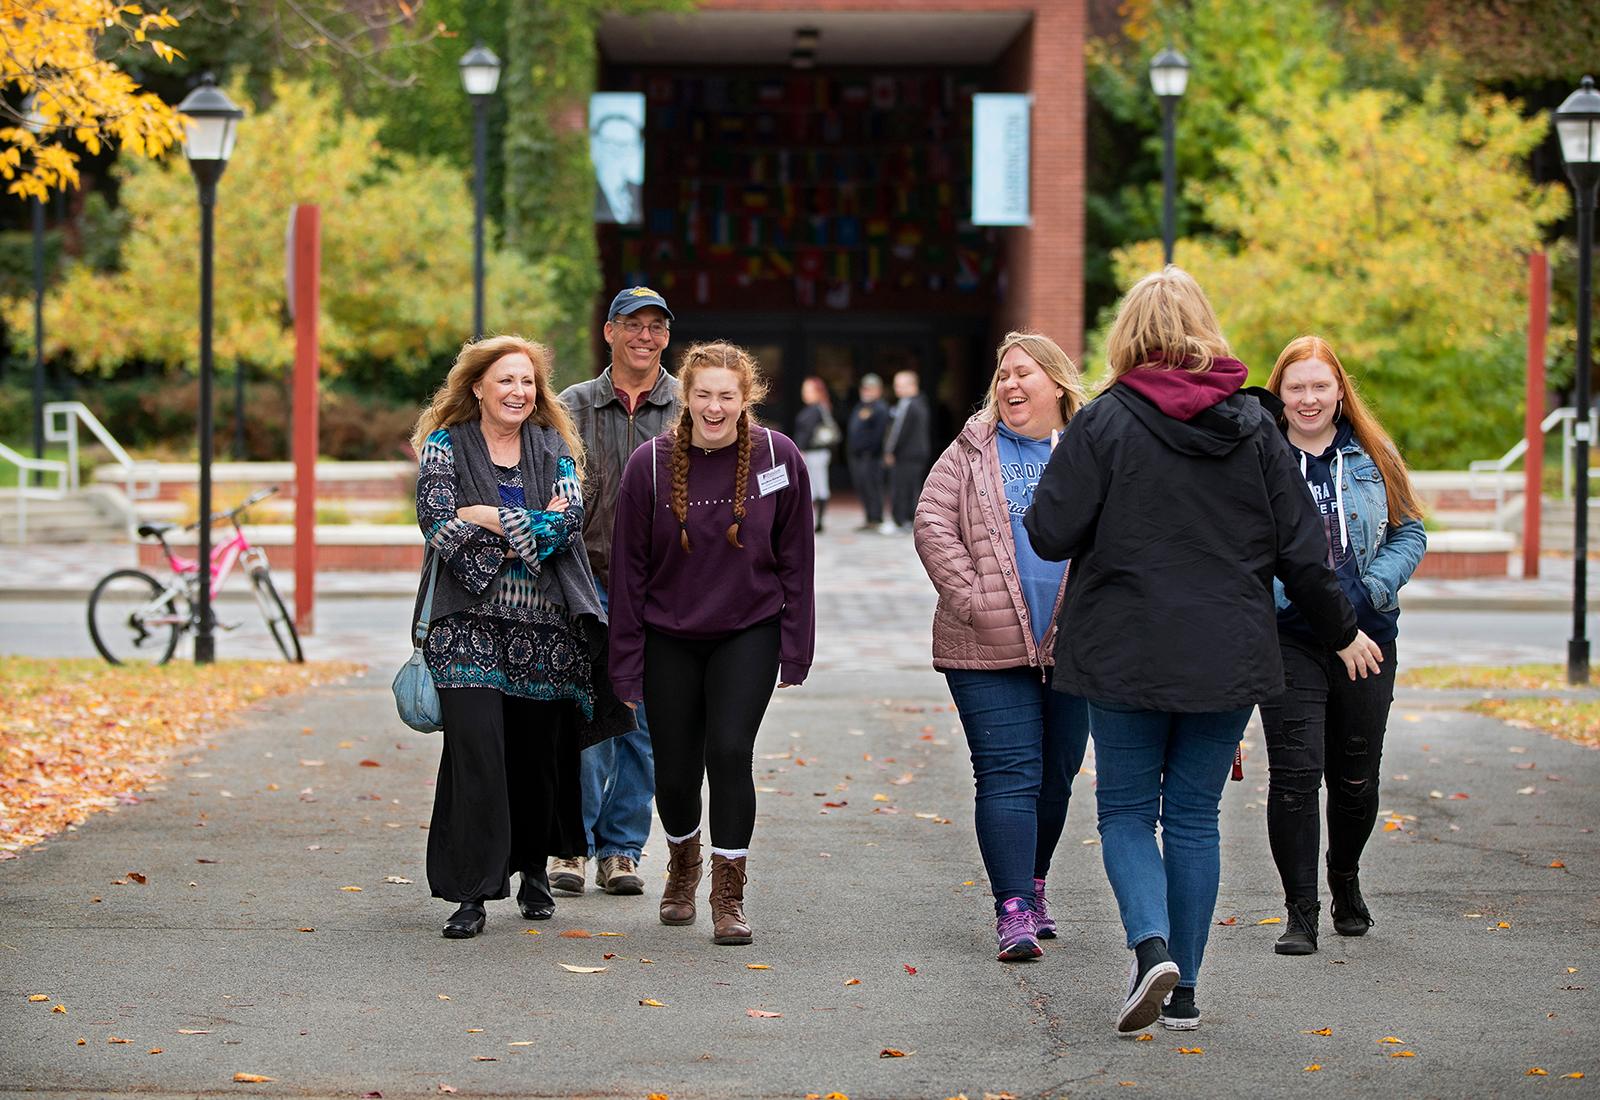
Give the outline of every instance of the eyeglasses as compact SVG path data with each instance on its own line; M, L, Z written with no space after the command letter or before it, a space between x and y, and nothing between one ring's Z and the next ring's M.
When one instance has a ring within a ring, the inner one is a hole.
M658 339L666 335L670 331L667 323L660 321L651 322L647 325L642 321L635 319L623 319L617 323L628 336L637 336L647 330L651 336Z

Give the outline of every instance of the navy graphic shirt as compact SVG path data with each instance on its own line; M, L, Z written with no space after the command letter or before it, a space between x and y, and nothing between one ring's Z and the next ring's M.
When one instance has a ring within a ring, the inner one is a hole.
M1303 466L1306 482L1321 515L1329 549L1328 565L1334 570L1356 614L1358 626L1374 641L1381 644L1396 640L1398 633L1398 611L1384 612L1375 608L1362 581L1355 552L1347 537L1342 539L1336 482L1335 459L1341 449L1351 443L1353 432L1349 421L1340 418L1333 442L1319 455L1311 455L1296 448L1294 453ZM1314 640L1314 635L1298 609L1292 605L1278 612L1280 630L1308 640ZM1352 503L1347 499L1343 503L1347 510Z

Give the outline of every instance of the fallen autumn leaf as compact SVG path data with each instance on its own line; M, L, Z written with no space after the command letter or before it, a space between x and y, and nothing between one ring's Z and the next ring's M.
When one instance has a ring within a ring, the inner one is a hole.
M236 1072L231 1079L238 1083L262 1083L275 1081L272 1077L257 1074L241 1072Z

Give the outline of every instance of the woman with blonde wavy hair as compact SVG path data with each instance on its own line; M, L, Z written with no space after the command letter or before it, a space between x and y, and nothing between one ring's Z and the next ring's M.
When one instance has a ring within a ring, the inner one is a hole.
M914 514L914 543L939 597L933 620L933 664L945 675L964 728L976 778L975 824L995 908L998 961L1034 959L1044 953L1038 940L1057 936L1046 895L1046 877L1066 820L1073 779L1081 766L1089 733L1085 700L1050 689L1045 671L1053 665L1054 620L1066 587L1067 563L1042 559L1035 553L1021 524L1060 433L1086 401L1077 369L1057 343L1040 333L1010 332L1000 343L986 400L931 469Z
M1341 936L1363 936L1374 923L1359 887L1359 861L1377 819L1382 746L1394 690L1400 590L1419 565L1428 544L1420 506L1400 452L1364 401L1329 342L1306 334L1291 341L1280 354L1266 385L1282 402L1282 428L1322 518L1328 558L1363 630L1383 649L1380 673L1356 681L1340 675L1335 657L1277 583L1278 638L1285 674L1283 690L1261 705L1270 772L1267 805L1268 838L1285 892L1288 925L1273 947L1277 954L1306 955L1317 951L1320 909L1317 868L1320 845L1319 793L1327 782L1327 872L1334 930Z
M701 877L701 787L709 780L713 943L747 945L754 937L744 911L747 857L756 817L752 747L774 687L798 686L808 675L814 647L813 576L814 537L809 484L803 455L788 437L755 423L754 408L767 390L755 359L734 344L717 342L693 345L677 369L684 404L678 425L635 450L623 474L613 536L611 575L611 674L620 699L646 705L655 764L657 809L669 844L668 879L659 908L662 924L687 926L696 920L696 889Z
M577 768L580 749L633 727L632 717L611 692L605 669L605 620L582 546L582 447L569 415L551 387L551 355L545 345L503 334L467 343L417 424L413 441L419 452L416 514L427 545L412 629L433 595L424 653L441 701L443 744L428 842L427 869L433 895L459 904L444 926L446 938L472 938L486 927L486 901L508 897L510 873L520 872L519 907L526 920L548 919L555 911L546 876L546 857L571 855L585 849Z
M1097 770L1097 812L1103 859L1133 957L1117 1030L1132 1033L1159 1021L1173 1031L1199 1027L1195 991L1215 905L1220 871L1219 804L1236 748L1255 704L1281 691L1283 678L1272 599L1272 577L1280 577L1317 636L1352 678L1378 672L1379 648L1358 629L1354 612L1327 565L1323 529L1284 438L1256 398L1240 391L1247 368L1233 356L1209 301L1191 275L1171 265L1138 281L1121 302L1106 348L1112 382L1069 423L1023 523L1041 558L1072 561L1072 578L1058 619L1054 687L1087 699Z

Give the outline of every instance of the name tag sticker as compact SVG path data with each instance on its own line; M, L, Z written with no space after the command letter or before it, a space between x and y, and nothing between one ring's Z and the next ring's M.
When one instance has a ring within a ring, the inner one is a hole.
M787 466L779 465L758 474L758 485L759 495L764 497L784 488L790 484Z

